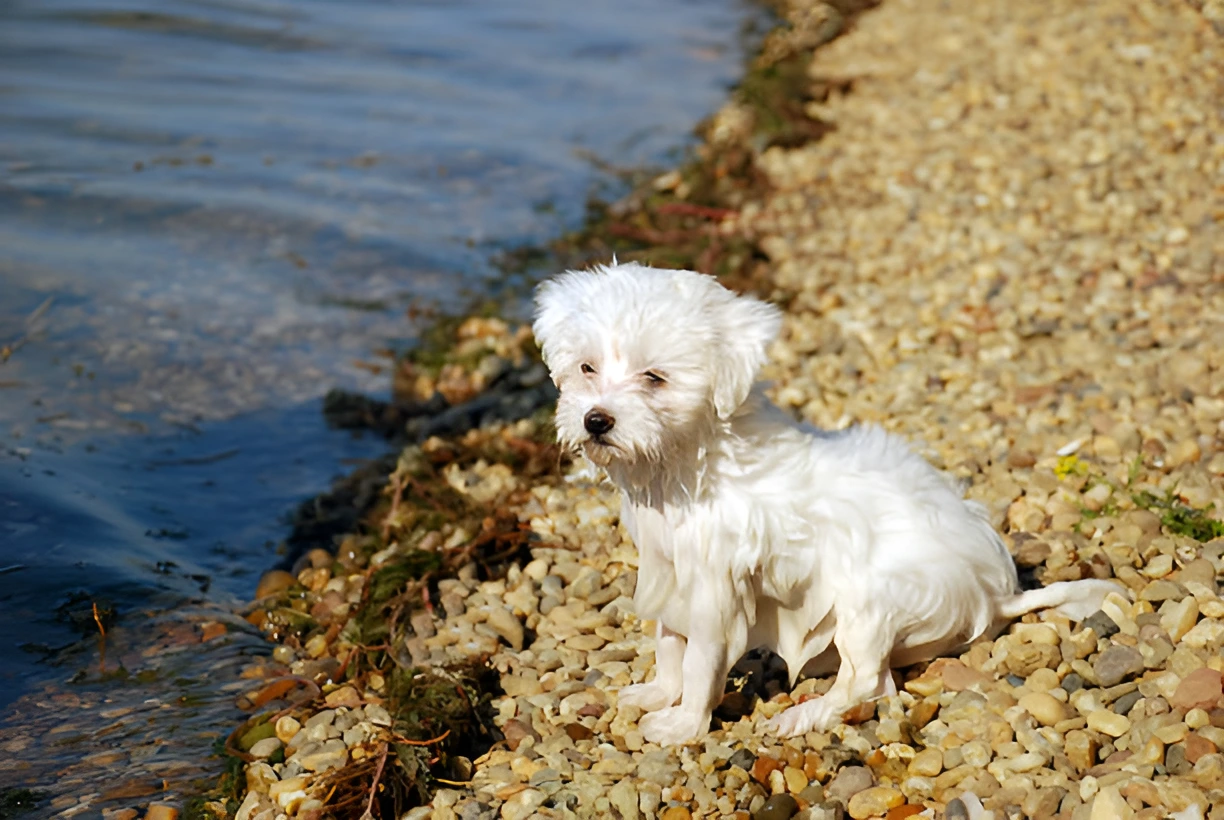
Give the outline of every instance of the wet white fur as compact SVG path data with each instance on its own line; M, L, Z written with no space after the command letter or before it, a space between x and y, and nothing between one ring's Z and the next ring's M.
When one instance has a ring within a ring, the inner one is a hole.
M829 728L849 708L892 687L889 665L905 665L956 650L1028 610L1051 606L1078 620L1096 610L1106 594L1120 588L1104 580L1062 583L1021 595L1012 559L981 508L895 436L868 425L833 434L798 425L770 404L753 385L781 322L776 307L734 294L706 275L616 264L589 271L569 272L539 286L534 330L560 394L556 418L559 441L603 468L623 493L622 520L641 553L634 607L641 618L657 620L656 674L652 682L621 689L618 702L647 709L640 726L645 738L664 745L685 742L705 733L731 667L749 648L768 647L786 660L793 681L804 667L818 675L838 669L836 683L825 696L787 709L771 723L784 736ZM583 417L596 407L616 419L612 430L597 441L584 430Z

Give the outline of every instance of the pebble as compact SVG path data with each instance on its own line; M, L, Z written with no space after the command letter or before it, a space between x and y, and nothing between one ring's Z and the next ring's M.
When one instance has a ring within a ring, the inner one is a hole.
M503 803L500 810L500 817L504 820L524 820L534 814L536 810L547 800L547 795L537 789L527 788L515 794Z
M284 743L278 738L272 737L260 740L253 744L249 750L250 755L258 759L266 759L282 748Z
M495 606L490 611L488 617L488 624L512 649L522 650L525 638L525 632L522 622L508 610L499 606Z
M848 811L851 817L860 820L885 814L889 810L904 803L904 797L900 791L889 787L872 787L854 794L849 800Z
M826 786L826 792L829 798L836 800L843 805L847 805L850 799L855 795L875 785L875 779L870 769L860 766L848 766L841 769L831 781Z
M753 820L787 820L798 812L799 806L795 798L788 794L775 794L767 799L763 805L753 816Z
M1101 732L1115 738L1124 735L1130 728L1132 722L1125 716L1101 709L1089 713L1087 717L1087 725L1089 729Z
M1019 701L1019 706L1024 709L1040 723L1046 726L1054 726L1066 718L1066 709L1063 703L1051 695L1045 692L1034 692L1021 697Z
M1112 645L1098 656L1093 663L1093 670L1100 685L1106 687L1113 686L1134 675L1138 674L1144 670L1144 660L1141 654L1135 649L1128 646Z
M1194 670L1182 679L1169 699L1170 704L1176 708L1187 710L1196 708L1209 709L1219 705L1223 689L1221 672L1205 667Z

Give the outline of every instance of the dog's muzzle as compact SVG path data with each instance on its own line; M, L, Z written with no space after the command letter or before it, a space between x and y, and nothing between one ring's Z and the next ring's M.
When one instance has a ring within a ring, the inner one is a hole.
M616 420L610 415L602 410L596 408L587 412L583 419L584 427L588 433L597 438L603 436L613 429Z

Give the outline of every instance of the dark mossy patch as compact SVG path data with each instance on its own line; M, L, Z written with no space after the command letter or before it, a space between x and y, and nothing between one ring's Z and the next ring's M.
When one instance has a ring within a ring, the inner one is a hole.
M1210 517L1211 508L1198 509L1184 503L1174 491L1159 495L1149 492L1143 491L1132 494L1132 498L1137 506L1150 510L1159 515L1164 529L1173 534L1184 536L1203 543L1224 536L1224 522Z
M16 818L33 810L45 799L44 795L26 788L18 788L6 787L0 789L0 820L8 820L8 818Z

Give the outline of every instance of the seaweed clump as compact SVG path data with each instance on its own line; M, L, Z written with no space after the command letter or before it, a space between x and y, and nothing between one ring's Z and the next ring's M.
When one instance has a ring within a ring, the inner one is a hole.
M526 565L537 538L524 519L540 488L559 482L564 462L553 436L549 405L531 407L516 420L485 422L480 413L468 414L469 429L411 440L398 452L343 480L333 496L304 505L294 536L298 554L289 571L270 571L261 584L262 597L251 605L247 619L279 644L270 663L251 671L262 680L240 700L253 715L229 735L224 753L246 765L246 795L220 789L201 804L216 814L232 815L240 808L290 804L298 817L394 817L429 800L438 784L461 785L470 777L473 761L501 737L492 720L491 700L501 694L498 673L486 663L503 639L513 645L516 639L489 630L468 635L465 647L453 647L454 636L435 634L435 616L452 610L454 584L500 580L514 565ZM443 382L477 384L476 394L452 395L446 405L456 412L483 400L503 381L475 378L492 355L519 369L540 364L526 337L502 322L452 323L449 333L461 336L447 355L406 358L405 371L416 373L414 396L441 394ZM278 766L276 793L259 779L263 766ZM300 789L287 796L285 782Z

